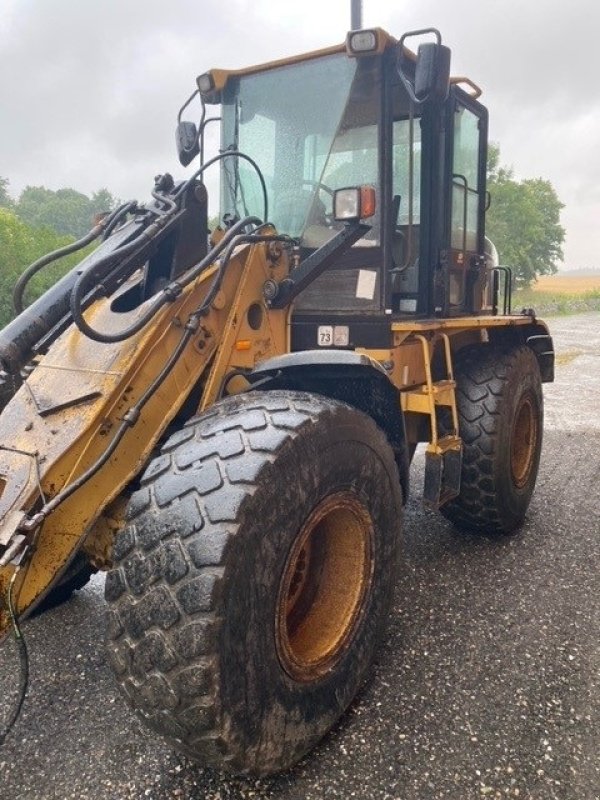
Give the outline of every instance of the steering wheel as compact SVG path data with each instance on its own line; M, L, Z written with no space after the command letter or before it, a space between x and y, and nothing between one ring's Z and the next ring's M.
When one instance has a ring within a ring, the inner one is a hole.
M308 179L303 179L302 182L303 185L308 185L323 191L330 196L333 197L335 191L325 184L319 181L315 181Z
M333 214L333 202L334 190L325 184L319 181L315 181L308 179L303 179L302 184L317 190L311 203L310 209L312 220L314 224L323 224L327 227L333 227L335 222ZM319 191L322 191L332 199L329 209L327 207L319 197Z

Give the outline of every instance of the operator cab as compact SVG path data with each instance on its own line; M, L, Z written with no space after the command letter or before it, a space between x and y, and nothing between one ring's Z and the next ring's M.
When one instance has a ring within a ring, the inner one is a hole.
M295 301L292 328L292 349L310 349L316 346L357 347L389 347L390 320L491 313L484 303L487 274L484 246L484 218L486 203L487 111L477 100L478 90L471 94L460 88L465 79L442 78L442 91L421 102L413 94L417 58L387 33L380 29L349 33L346 45L232 73L214 70L197 79L204 101L221 103L221 152L239 151L253 160L264 177L264 187L250 162L235 157L223 159L221 169L221 217L227 221L264 213L265 193L271 223L298 243L300 262L337 234L344 224L333 219L333 195L339 188L369 185L376 191L376 213L366 221L371 228L303 291Z

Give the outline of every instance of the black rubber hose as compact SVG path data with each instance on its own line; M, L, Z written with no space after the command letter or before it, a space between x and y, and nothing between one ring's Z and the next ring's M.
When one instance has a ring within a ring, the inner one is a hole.
M39 527L45 518L97 473L113 454L127 431L135 425L144 406L151 399L167 377L179 359L198 327L199 319L211 301L207 295L200 306L190 315L184 328L184 333L158 374L146 389L135 405L130 408L124 415L109 445L99 458L71 484L62 490L43 506L33 518ZM208 294L214 297L216 284L220 284L226 264L224 260Z
M56 250L38 259L23 272L17 281L13 290L12 302L15 313L20 314L24 311L23 296L26 288L30 280L42 269L49 264L61 258L71 254L81 249L89 244L97 238L105 229L106 223L103 221L90 230L89 233L77 241Z
M45 518L96 474L114 453L128 429L135 425L143 408L160 387L175 365L198 328L200 319L212 302L220 287L234 247L245 241L283 240L288 237L276 237L247 234L233 235L225 245L223 239L213 250L212 256L219 245L227 249L207 294L200 305L189 316L182 336L159 373L150 384L134 406L125 413L108 447L96 461L70 485L62 489L56 496L46 503L32 519L38 529ZM248 225L248 220L242 220L238 225Z
M15 638L19 652L20 670L19 687L16 702L10 715L8 720L0 734L0 748L3 745L5 740L19 717L27 692L29 680L29 658L26 643L20 628L13 598L13 590L16 579L21 567L19 566L14 572L8 587L7 598L8 611L14 631Z
M138 322L133 326L134 330L122 339L108 339L88 325L83 317L81 305L84 298L90 290L89 284L98 280L98 274L104 265L113 261L122 259L133 254L145 244L151 241L153 237L163 227L153 223L143 231L131 242L109 253L97 262L92 269L82 272L73 287L70 299L70 309L75 323L82 333L95 340L104 342L121 341L139 330L145 322L137 328Z
M221 286L226 269L234 249L241 244L246 243L251 243L281 241L290 242L289 236L280 236L260 235L254 234L241 234L234 237L230 242L224 254L215 279L201 305L195 313L201 316L212 303Z
M137 208L137 201L130 201L123 204L114 211L108 219L106 228L103 234L103 240L107 239L124 216L128 213L133 213Z
M264 220L268 221L268 197L265 179L259 166L253 159L240 151L232 150L223 152L214 157L198 168L188 180L180 186L175 195L177 197L185 191L195 179L199 177L207 168L217 162L229 157L235 157L240 158L249 162L256 172L260 181L263 195L264 209Z
M239 221L227 231L219 243L191 270L185 275L183 279L170 284L158 294L146 311L137 321L127 328L116 333L106 333L96 330L84 319L82 309L82 302L89 290L88 285L94 277L94 271L83 273L79 278L73 288L70 301L71 313L75 323L81 332L89 338L97 342L109 344L124 341L137 333L148 324L161 307L179 295L184 288L215 260L241 230L251 224L260 225L262 221L255 217L248 217ZM124 255L129 255L140 243L141 236L130 244L110 254L111 259ZM143 234L148 234L148 229Z
M13 290L13 307L16 314L20 314L24 310L23 301L24 292L31 279L44 267L58 259L78 251L92 242L102 233L104 241L124 215L138 206L134 200L121 205L90 230L85 236L73 243L43 256L27 268L19 278Z
M259 217L249 216L240 220L225 232L224 236L210 252L191 270L184 276L184 280L180 284L182 288L186 287L202 273L206 267L210 266L220 254L224 251L226 247L232 243L233 239L237 237L243 229L250 225L261 226L265 224Z

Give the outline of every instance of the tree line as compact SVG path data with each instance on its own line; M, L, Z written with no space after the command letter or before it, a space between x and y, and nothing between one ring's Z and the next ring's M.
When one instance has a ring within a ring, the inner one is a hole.
M8 178L0 177L0 327L6 325L12 317L12 287L24 269L42 255L83 236L92 226L96 214L114 209L119 201L104 187L88 196L71 188L65 188L54 191L41 186L27 186L16 200L10 196ZM491 202L486 219L486 232L498 249L501 264L512 267L517 286L528 286L540 275L555 272L563 258L562 248L565 232L560 223L560 212L563 207L552 184L541 178L516 180L512 169L501 165L499 147L490 145L488 162L488 186ZM45 269L33 280L28 300L34 299L81 259L82 253L78 253Z
M497 145L491 144L488 151L488 172L487 187L490 194L490 206L486 215L486 234L495 244L499 254L501 265L512 267L517 287L525 287L531 285L539 275L555 273L563 259L562 246L566 233L560 222L560 215L563 205L550 181L540 178L515 180L512 168L500 165L500 151Z
M53 191L44 187L27 187L16 200L9 195L9 180L0 176L0 328L5 326L13 316L12 301L12 289L19 276L27 266L43 255L81 238L92 227L95 215L115 208L118 201L107 189L101 189L89 196L70 188ZM77 264L82 257L81 251L44 269L33 279L26 298L29 302L39 296L67 271Z
M49 228L59 235L69 236L77 240L91 229L96 214L116 208L117 200L105 187L88 196L71 188L64 188L54 191L41 186L27 186L16 200L12 199L8 190L9 182L7 178L0 177L0 206L11 211L23 222L33 228Z

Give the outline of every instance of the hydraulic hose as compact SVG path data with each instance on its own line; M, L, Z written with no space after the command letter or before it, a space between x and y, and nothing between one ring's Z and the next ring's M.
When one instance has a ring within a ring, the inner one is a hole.
M77 241L56 250L38 259L23 272L16 283L13 292L13 307L16 314L20 314L24 310L23 297L26 288L30 280L42 269L49 264L63 257L71 254L81 249L89 244L97 238L102 233L106 226L105 220L93 227L84 237Z
M23 299L25 290L30 281L41 269L59 259L78 251L88 245L102 234L104 240L110 235L120 220L137 206L135 200L121 205L91 229L85 236L74 242L41 257L28 267L20 276L13 289L13 307L16 314L20 314L24 309Z
M250 234L239 234L230 239L222 258L216 275L206 295L201 304L192 316L202 316L210 306L221 287L224 276L232 254L235 248L244 243L272 242L277 241L290 242L290 237L283 235L262 235L255 232ZM191 275L185 282L184 286L188 285L195 277ZM200 274L200 269L196 274ZM256 231L260 230L261 225ZM247 222L242 220L241 223Z
M54 510L96 474L115 452L125 434L137 421L143 407L164 381L172 369L190 340L197 326L190 316L183 335L159 374L146 390L138 402L124 414L112 440L100 457L83 473L72 483L47 502L33 518L34 524L38 525Z
M76 325L87 336L97 341L113 341L99 338L103 335L96 332L88 325L83 317L82 301L91 289L91 283L98 281L98 274L102 272L104 265L117 260L121 261L125 258L134 254L144 245L152 241L154 237L163 227L167 219L166 215L153 223L127 244L111 252L94 264L93 269L82 272L74 284L70 299L70 310ZM128 338L144 326L137 327L137 322L134 329L124 338ZM122 341L119 337L116 341ZM115 268L119 270L119 265Z
M258 217L247 217L239 221L228 230L218 244L192 269L187 272L180 280L172 282L159 293L146 310L132 325L116 333L107 333L94 329L84 318L81 304L91 288L89 285L95 276L93 271L82 273L75 284L71 295L70 306L74 322L82 333L92 340L107 344L124 341L137 333L146 326L163 305L175 299L187 285L197 278L199 274L213 262L242 230L249 225L259 225L263 222ZM150 240L159 230L158 223L154 223L132 242L106 257L112 259L130 255L140 246L142 239Z
M252 235L236 235L231 228L229 232L228 241L224 244L225 236L208 256L212 256L220 246L219 253L229 245L207 294L200 305L189 315L181 338L160 371L135 404L125 412L111 442L99 458L71 484L63 489L50 500L45 502L41 509L29 519L23 527L27 530L37 530L47 516L95 475L112 456L127 431L135 425L144 406L153 396L172 370L199 326L200 319L210 306L220 287L232 252L235 246L245 240L253 240ZM278 239L281 237L256 236L255 240ZM242 220L237 226L249 224L247 220ZM198 275L201 270L199 263L195 270ZM190 276L185 285L194 278ZM257 218L247 218L252 220Z
M19 717L27 692L29 680L29 658L27 646L22 632L19 623L13 596L14 587L16 579L21 569L21 565L19 565L14 572L9 584L7 595L7 602L8 610L17 644L19 654L20 668L19 687L16 701L8 720L0 734L0 748L3 745L5 740Z
M112 213L106 222L107 222L106 228L103 234L103 240L106 240L110 236L114 229L119 223L128 213L132 213L138 208L137 201L130 201L123 204Z
M233 240L239 237L240 232L250 225L259 226L265 225L259 217L249 216L240 220L227 230L223 237L211 251L192 269L187 273L179 283L183 289L199 276L203 272L206 267L210 266L215 260L228 246L233 244Z
M197 178L210 166L226 158L233 157L241 158L251 164L256 172L260 182L263 195L264 211L264 220L268 221L268 196L265 179L256 161L242 152L235 150L228 150L217 155L199 167L192 175L192 176L179 187L175 195L177 197L187 190L192 182Z
M244 242L254 243L260 241L289 241L287 236L269 236L253 234L234 234L228 237L226 245L221 239L219 252L227 248L207 293L199 306L189 315L181 338L158 374L145 390L136 403L125 412L108 447L94 463L69 485L64 488L50 500L44 502L40 510L22 524L22 530L38 531L46 517L94 476L107 462L115 452L127 431L136 424L145 405L151 399L170 373L181 356L199 326L201 317L206 313L219 290L230 259L235 247ZM195 271L198 275L201 271L199 264ZM249 224L246 219L237 224ZM190 277L186 284L194 279ZM218 246L213 249L213 255Z

